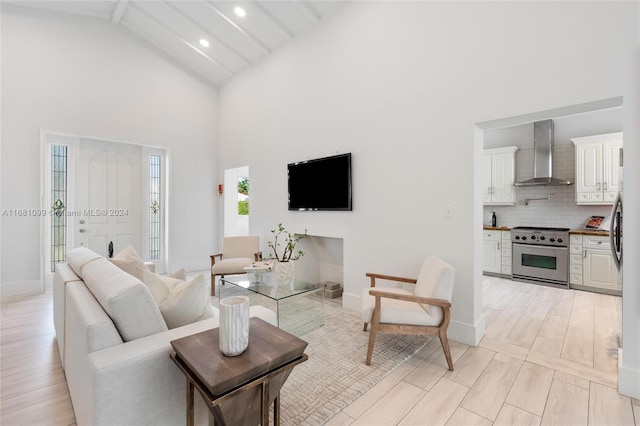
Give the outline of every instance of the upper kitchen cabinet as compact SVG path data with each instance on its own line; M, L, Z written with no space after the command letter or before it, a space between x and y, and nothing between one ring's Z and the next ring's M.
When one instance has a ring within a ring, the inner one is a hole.
M577 204L595 205L600 204L613 204L620 187L620 150L623 146L623 133L615 133L575 138L571 139L576 148L576 200Z
M484 205L514 205L516 201L514 182L515 182L515 153L518 148L514 146L509 147L490 149L484 150L484 156L483 160L484 166L483 189L483 201Z

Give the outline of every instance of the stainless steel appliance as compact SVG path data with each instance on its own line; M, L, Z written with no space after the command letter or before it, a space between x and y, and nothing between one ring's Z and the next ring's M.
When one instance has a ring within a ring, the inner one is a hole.
M622 268L622 215L623 211L622 198L622 193L618 193L612 209L610 231L610 236L612 256L617 269L620 273Z
M553 186L572 185L572 182L565 180L556 178L552 176L553 166L554 140L554 125L553 120L549 119L540 121L534 122L534 160L533 169L534 171L533 178L515 183L515 187L546 186Z
M568 288L569 252L569 228L528 227L516 227L511 230L512 248L512 276L513 280L558 286Z
M623 176L624 154L623 148L620 148L618 158L619 175L619 180L618 184L620 189L614 202L611 214L610 233L611 248L613 259L619 274L620 283L622 283L622 239L623 217Z

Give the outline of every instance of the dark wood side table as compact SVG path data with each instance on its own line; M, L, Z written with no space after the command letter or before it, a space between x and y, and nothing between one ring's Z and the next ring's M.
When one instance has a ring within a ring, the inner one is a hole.
M182 338L171 342L174 351L170 356L187 377L187 425L192 426L194 422L194 389L198 390L207 404L216 424L225 425L269 425L269 407L273 402L274 424L279 425L280 408L279 394L282 386L295 366L309 359L304 350L308 343L258 318L250 318L249 346L244 353L235 357L227 357L219 351L219 329L217 328Z

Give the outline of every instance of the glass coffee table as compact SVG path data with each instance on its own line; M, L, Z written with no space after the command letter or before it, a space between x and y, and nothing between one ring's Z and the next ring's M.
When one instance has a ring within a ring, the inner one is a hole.
M277 327L297 336L303 335L324 325L324 293L322 284L314 284L294 279L292 283L288 285L278 284L276 274L271 272L263 273L250 273L242 275L234 275L222 277L218 295L220 300L226 297L243 294L250 296L251 305L262 305L275 311L277 316Z

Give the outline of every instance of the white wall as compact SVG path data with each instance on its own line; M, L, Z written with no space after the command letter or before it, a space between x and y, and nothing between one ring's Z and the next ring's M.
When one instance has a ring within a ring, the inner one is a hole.
M52 14L44 15L34 11L25 12L2 5L2 58L2 122L1 189L3 209L40 208L40 128L140 144L165 147L170 150L171 196L169 247L170 271L182 266L189 269L206 268L216 240L215 202L218 93L214 88L182 70L136 37L108 21ZM3 296L38 291L40 287L40 224L38 218L5 217L1 218L2 242L1 281Z
M344 238L344 305L357 310L359 292L367 283L364 274L369 271L416 275L426 254L437 254L454 265L457 273L453 304L452 339L476 344L484 331L481 313L481 155L475 123L615 97L624 96L625 154L638 161L637 77L638 73L638 4L582 2L354 2L320 29L274 53L270 59L234 79L221 91L220 150L222 168L249 163L252 179L252 231L268 240L268 229L281 221L295 233L308 228L310 234ZM286 163L338 152L353 152L354 212L288 212L286 208ZM630 353L627 366L634 379L640 377L638 289L630 289L628 307L634 312L626 318L625 357ZM635 192L627 203L628 218L640 216ZM632 265L624 272L633 283L638 275L637 265ZM637 242L625 246L625 255L638 255ZM631 235L638 236L638 222L624 224ZM444 218L445 205L453 206L454 218Z

